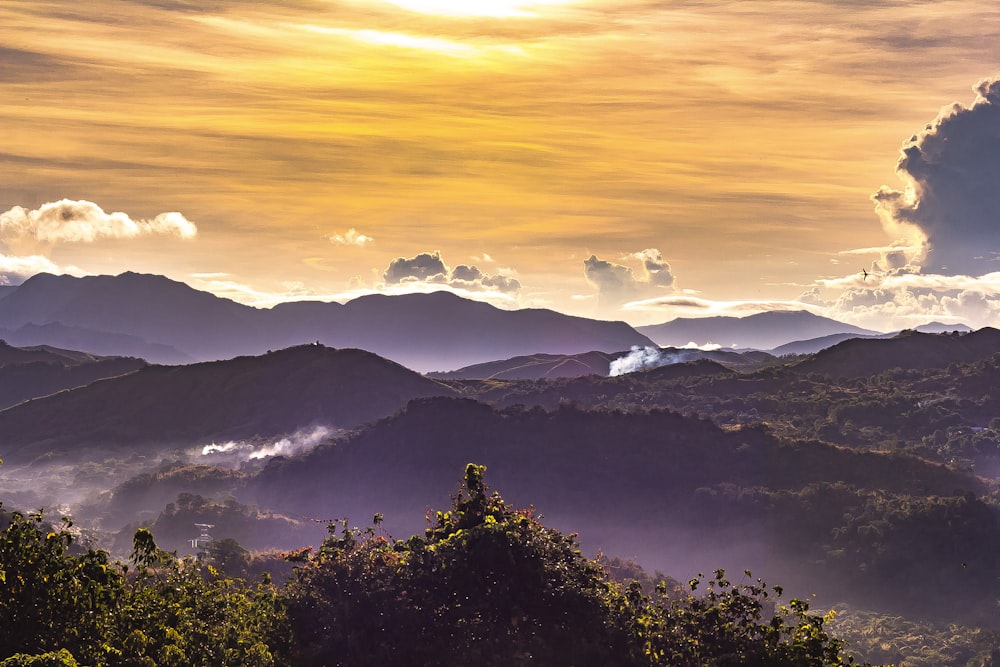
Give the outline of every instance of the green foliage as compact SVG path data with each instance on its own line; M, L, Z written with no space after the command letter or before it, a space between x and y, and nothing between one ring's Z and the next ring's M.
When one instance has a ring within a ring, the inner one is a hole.
M658 609L663 611L659 615L650 613L633 614L632 626L635 637L642 642L652 664L665 665L691 664L718 667L738 667L746 665L759 665L771 667L805 667L854 664L854 660L843 656L844 644L828 632L825 626L829 618L810 614L808 602L794 598L783 606L776 601L782 592L779 586L769 590L761 579L752 580L750 572L745 572L747 583L733 584L721 569L707 582L705 593L699 596L693 593L706 582L700 576L689 583L692 593L680 599L667 598ZM642 608L637 587L628 588L624 599L636 608Z
M0 658L17 654L40 654L65 648L85 663L99 662L102 636L123 593L123 578L119 569L110 563L106 552L90 549L76 553L71 552L72 536L67 519L59 529L45 523L41 513L27 515L13 511L9 524L0 535Z
M433 513L425 536L393 541L371 528L360 533L335 523L320 552L296 573L285 594L295 638L292 660L297 665L525 665L714 665L811 666L847 664L841 657L841 644L824 630L824 619L808 614L808 605L796 599L770 614L769 593L761 582L733 587L720 570L704 595L687 594L678 598L669 596L666 583L652 596L645 595L637 581L624 587L610 581L600 561L583 558L574 537L543 527L529 510L511 509L498 494L489 494L482 478L484 466L468 465L463 486L449 510Z
M850 653L859 658L882 664L891 664L897 667L1000 667L1000 650L1000 632L972 626L964 626L952 623L933 623L910 620L899 616L852 609L838 604L830 627L847 643Z
M112 647L106 665L246 666L263 667L279 664L287 633L276 589L268 584L250 586L243 580L224 578L212 567L202 566L190 558L179 561L172 555L157 548L149 530L140 529L135 536L131 561L137 569L120 602L115 624L110 631L109 643Z
M222 577L212 567L204 567L191 560L178 561L174 556L157 548L151 532L141 528L134 536L131 574L126 566L109 561L107 552L95 550L72 552L68 521L58 532L45 524L40 514L25 516L15 511L0 536L0 657L5 665L75 665L78 659L82 664L130 667L137 665L269 666L282 664L288 636L284 613L275 588L267 583L253 587L246 582Z
M35 655L17 654L6 659L0 660L0 667L78 667L78 663L71 653L65 649L61 649L58 651Z

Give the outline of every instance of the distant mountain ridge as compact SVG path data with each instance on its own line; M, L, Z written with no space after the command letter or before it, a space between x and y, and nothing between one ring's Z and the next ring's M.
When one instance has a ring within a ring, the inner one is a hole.
M20 344L47 344L91 350L105 340L104 354L127 347L129 355L141 350L149 362L166 363L227 359L314 341L338 348L353 347L368 350L417 370L444 370L513 356L542 353L575 354L597 350L610 352L653 343L624 322L609 322L570 316L544 309L504 310L445 291L391 296L377 294L361 297L344 304L320 302L285 303L269 309L258 309L221 298L164 277L130 272L114 276L73 277L37 274L15 289L0 293L0 328Z
M146 362L141 359L125 357L101 357L90 354L44 346L22 348L9 345L6 341L0 340L0 410L29 399L47 395L68 389L84 386L100 379L126 374L145 366Z
M701 346L715 344L727 348L751 348L761 350L771 350L792 342L837 334L868 335L881 335L881 332L865 329L801 310L797 311L770 311L743 317L678 318L661 324L637 327L637 331L651 338L660 346L682 347L692 342Z

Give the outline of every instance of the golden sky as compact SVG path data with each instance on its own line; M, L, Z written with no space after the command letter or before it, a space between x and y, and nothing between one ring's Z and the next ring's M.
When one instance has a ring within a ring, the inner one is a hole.
M826 1L683 2L624 0L472 1L426 0L293 0L286 2L167 0L3 0L0 4L0 213L0 275L15 284L35 271L160 273L247 303L266 305L288 298L342 299L360 293L448 287L510 307L534 306L643 324L687 316L809 305L819 312L883 330L938 319L981 325L996 321L996 277L988 266L974 277L920 264L928 237L947 244L927 221L899 226L899 207L879 215L871 198L883 185L906 194L896 170L902 144L934 122L945 105L974 106L977 82L1000 75L1000 7L993 0L916 2ZM1000 230L977 237L977 245L1000 252Z

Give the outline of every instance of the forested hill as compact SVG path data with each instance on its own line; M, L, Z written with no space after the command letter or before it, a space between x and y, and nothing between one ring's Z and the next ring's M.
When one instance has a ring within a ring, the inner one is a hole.
M846 340L819 352L795 366L795 370L802 373L819 373L835 378L848 378L867 377L896 368L916 371L937 368L945 368L954 363L966 363L988 357L1000 350L1000 330L988 327L973 332L965 333L933 334L911 331L905 331L890 339L858 338Z
M784 581L809 582L815 591L889 609L912 607L942 610L941 597L971 595L978 610L997 586L960 578L962 561L978 570L1000 565L1000 533L993 512L975 498L986 488L974 477L910 457L855 452L814 442L784 444L758 428L724 432L710 422L665 411L637 414L577 410L568 406L552 412L519 408L499 411L472 401L440 398L416 400L401 414L368 427L354 437L318 449L305 457L272 461L246 491L259 506L304 515L364 517L383 511L389 531L403 535L423 525L423 508L447 502L442 492L457 461L476 460L487 464L497 485L516 503L533 502L554 527L575 527L587 548L630 549L640 561L670 572L723 565L746 567ZM934 543L947 551L896 563L925 531L940 533ZM900 595L897 581L890 587L881 578L888 573L922 582ZM875 541L860 537L875 523L887 526ZM950 550L962 544L961 558Z
M393 413L415 397L454 394L450 388L371 353L352 349L337 350L318 345L304 345L264 355L181 366L147 366L131 374L100 381L76 390L31 401L0 412L0 433L4 434L0 455L10 460L23 460L43 453L58 457L76 455L82 446L116 447L134 453L157 451L155 447L203 445L215 441L285 434L314 424L344 429Z
M141 359L126 357L105 357L47 346L15 347L0 339L0 410L29 399L54 393L63 390L83 386L99 379L125 374L146 366L146 362Z

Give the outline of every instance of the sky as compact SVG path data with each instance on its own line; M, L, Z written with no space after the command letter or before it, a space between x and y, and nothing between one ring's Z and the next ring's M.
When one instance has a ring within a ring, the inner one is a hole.
M4 0L0 5L0 284L16 285L37 272L84 274L158 273L247 304L265 307L291 299L345 300L364 294L448 289L507 308L538 307L641 325L694 317L799 308L884 332L936 321L1000 327L1000 6L994 0L673 2L662 0L290 0L282 3L247 0Z

